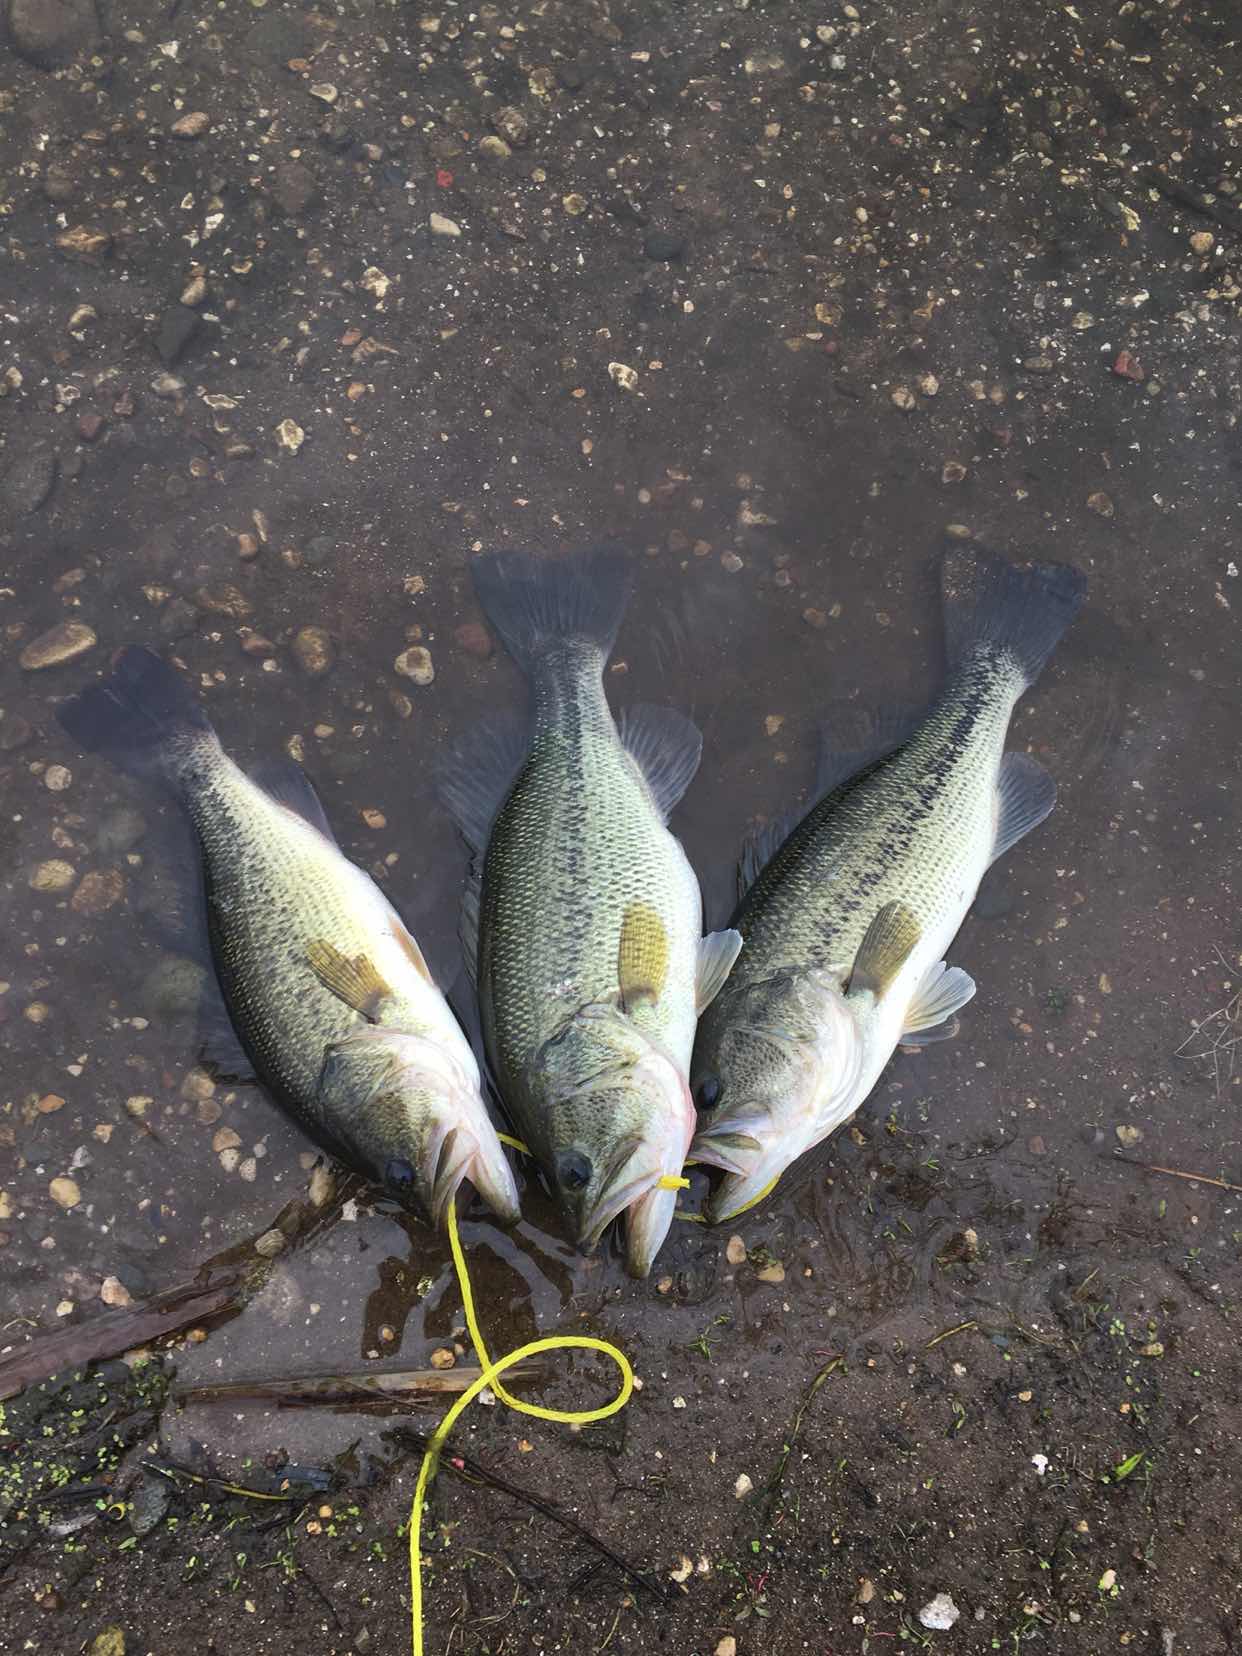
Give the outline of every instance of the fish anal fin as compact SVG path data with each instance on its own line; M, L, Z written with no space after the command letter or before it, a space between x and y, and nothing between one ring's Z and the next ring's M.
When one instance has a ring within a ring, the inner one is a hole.
M326 939L318 938L308 942L306 953L309 966L323 986L358 1013L374 1023L379 1008L392 992L370 959L364 955L348 957Z
M618 721L619 733L623 744L642 771L662 816L667 819L688 788L699 766L702 749L702 733L689 718L673 709L640 702L623 711Z
M669 961L669 938L662 919L650 903L638 899L627 907L623 916L618 950L617 975L622 1004L627 1010L640 1002L657 1000L666 980Z
M855 957L849 983L849 994L868 993L878 999L891 987L921 937L922 928L913 911L899 900L883 905L870 923Z
M930 1034L955 1019L955 1015L975 996L976 985L967 973L959 968L948 968L943 960L928 969L918 987L908 1009L900 1039L902 1044L924 1044L930 1039L948 1038L954 1032L950 1027L942 1037L939 1033ZM908 1037L915 1037L914 1043Z
M1029 755L1010 751L1002 758L997 781L997 829L991 860L995 862L1023 837L1044 821L1054 808L1057 795L1056 784L1045 768Z
M318 793L303 768L291 759L264 762L251 772L251 778L268 796L316 829L333 845L337 843Z
M866 708L844 703L829 713L821 727L815 785L815 799L820 800L909 741L922 715L908 709L889 707Z
M732 928L711 933L701 938L698 946L696 966L696 1013L701 1014L711 1003L724 985L743 946L742 934Z

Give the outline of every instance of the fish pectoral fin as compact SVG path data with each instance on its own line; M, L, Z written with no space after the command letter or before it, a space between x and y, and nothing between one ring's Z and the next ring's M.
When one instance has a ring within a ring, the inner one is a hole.
M618 950L617 975L622 1007L628 1010L638 1003L657 1000L666 980L669 961L669 938L662 919L650 903L639 900L628 905L623 916Z
M743 941L741 933L734 929L727 929L708 934L700 939L697 952L696 973L696 1014L700 1015L710 1005L725 983L742 949Z
M950 1028L939 1034L940 1026L948 1024L959 1010L975 996L976 988L974 980L960 968L948 968L943 960L931 967L923 977L907 1012L901 1038L902 1044L926 1044L929 1040L949 1038L955 1031Z
M1046 819L1054 807L1057 793L1056 784L1045 768L1030 756L1019 752L1007 752L1001 762L996 787L998 812L996 834L990 861L995 862L1023 837Z
M301 766L290 758L265 762L252 770L251 778L269 797L316 829L332 846L337 844L318 793Z
M914 1032L904 1032L899 1039L899 1046L904 1050L917 1051L927 1046L954 1039L960 1034L960 1020L954 1016L938 1026Z
M853 964L848 991L851 995L868 993L878 1000L895 980L921 937L921 926L913 912L905 903L894 901L883 906L874 917L862 939Z
M347 957L326 939L318 938L308 942L306 953L309 965L321 984L339 999L371 1022L375 1022L378 1008L393 993L372 962L366 955Z
M416 971L432 988L436 987L436 983L421 949L416 940L400 920L394 916L391 927L391 931L395 941L408 958Z
M644 775L661 816L666 820L685 793L699 766L702 748L702 734L689 718L675 710L650 704L637 704L622 712L618 724L621 741Z

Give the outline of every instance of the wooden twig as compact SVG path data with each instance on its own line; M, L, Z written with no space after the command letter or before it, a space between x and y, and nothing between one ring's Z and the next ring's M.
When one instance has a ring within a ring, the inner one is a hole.
M1147 1171L1207 1185L1230 1192L1242 1194L1242 1186L1209 1176L1149 1163L1118 1155L1116 1159Z
M239 1273L233 1273L212 1287L197 1283L182 1284L132 1308L109 1310L82 1323L37 1336L8 1356L0 1359L0 1402L61 1371L113 1357L227 1311L244 1298L247 1292Z
M930 1350L945 1340L958 1334L976 1329L978 1325L975 1320L969 1320L945 1329L925 1343L924 1350Z
M184 1404L207 1403L249 1398L272 1400L280 1406L351 1404L374 1404L406 1407L421 1400L431 1402L441 1396L465 1391L482 1373L478 1366L448 1369L414 1369L363 1371L345 1374L322 1372L301 1376L245 1378L226 1382L173 1388L173 1399ZM507 1377L528 1382L541 1372L532 1365L524 1364L506 1371Z

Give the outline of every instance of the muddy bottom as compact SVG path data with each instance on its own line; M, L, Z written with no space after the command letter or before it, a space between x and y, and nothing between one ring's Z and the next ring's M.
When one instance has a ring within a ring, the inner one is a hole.
M947 536L1081 565L1090 603L1012 728L1059 782L1055 815L993 870L950 954L980 985L955 1042L897 1057L824 1161L723 1234L679 1220L647 1283L626 1280L615 1247L579 1258L533 1179L510 1235L472 1211L462 1223L482 1321L494 1352L554 1331L614 1340L643 1382L624 1412L578 1432L476 1404L460 1425L425 1519L427 1652L668 1651L683 1656L849 1656L907 1647L1219 1655L1239 1649L1242 1153L1238 1123L1237 541L1242 142L1231 102L1242 42L1232 7L1131 5L632 5L229 7L9 3L0 60L0 916L0 1368L188 1293L223 1296L188 1332L9 1397L0 1424L0 1646L16 1652L399 1652L410 1647L405 1528L420 1450L445 1401L381 1409L374 1376L473 1365L446 1246L358 1185L327 1180L314 1149L260 1093L199 1062L194 975L173 915L179 845L161 799L68 746L53 710L126 643L145 642L183 662L235 758L300 757L347 852L384 884L445 984L454 982L464 852L432 793L431 766L473 718L522 694L472 602L470 555L503 543L557 552L615 537L636 552L636 591L607 680L614 704L653 699L692 713L705 732L704 766L674 821L721 924L745 832L807 797L818 727L834 700L919 706L941 671L934 561ZM606 1362L548 1357L514 1389L560 1409L604 1401L615 1381ZM328 1376L330 1402L238 1394L293 1376Z

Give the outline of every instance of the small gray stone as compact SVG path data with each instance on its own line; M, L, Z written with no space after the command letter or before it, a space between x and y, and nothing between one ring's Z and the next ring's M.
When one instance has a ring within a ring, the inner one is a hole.
M177 303L165 311L161 318L156 338L156 346L162 361L169 367L175 365L192 342L201 325L201 319L193 309Z
M277 166L272 185L272 198L283 215L292 218L300 217L317 205L321 196L320 188L314 173L302 163L291 161Z
M175 597L159 611L158 630L163 636L173 641L179 640L188 636L195 630L197 623L197 613L193 606L182 597Z
M121 854L129 850L143 838L147 829L146 819L136 810L129 807L120 807L107 814L101 823L96 836L96 848L105 857Z
M138 996L141 1004L155 1013L174 1016L197 1011L206 977L205 968L186 956L166 955L144 977L139 987Z
M10 467L0 488L0 501L15 515L28 515L38 510L51 494L57 476L57 456L51 448L36 448L16 460Z
M167 1479L145 1471L129 1492L129 1504L128 1521L133 1534L143 1536L156 1527L166 1514L170 1499L169 1485Z
M62 67L95 44L101 34L94 0L9 0L7 11L10 37L17 53L34 66L49 70Z

